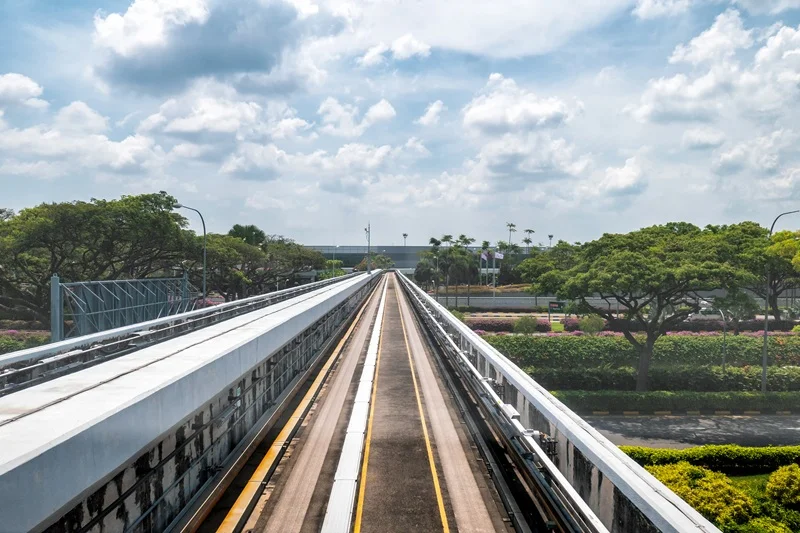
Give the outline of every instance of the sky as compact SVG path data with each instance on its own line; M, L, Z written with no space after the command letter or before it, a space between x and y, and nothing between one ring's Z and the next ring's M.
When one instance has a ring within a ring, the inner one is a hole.
M479 241L508 240L506 222L517 224L516 243L532 228L534 243L561 239L573 242L680 219L702 225L753 220L768 226L776 214L800 206L800 0L461 0L1 0L0 19L0 206L17 210L40 203L115 197L163 190L204 213L210 232L225 232L235 223L252 224L307 244L363 244L365 224L371 223L373 243L386 244L425 244L431 236L465 233ZM777 227L800 227L787 216ZM185 212L194 229L200 227L193 212Z

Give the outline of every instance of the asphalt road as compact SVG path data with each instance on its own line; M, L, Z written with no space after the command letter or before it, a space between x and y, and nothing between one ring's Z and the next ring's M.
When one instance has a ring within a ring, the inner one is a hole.
M656 447L666 447L678 449L707 444L737 444L749 446L784 445L800 445L800 416L758 415L760 416L588 416L583 418L617 445L636 445Z

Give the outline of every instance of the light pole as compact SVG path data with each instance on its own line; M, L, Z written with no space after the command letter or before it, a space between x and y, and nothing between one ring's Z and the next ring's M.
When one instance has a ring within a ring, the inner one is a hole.
M370 274L371 272L370 244L371 234L371 226L368 222L368 226L364 229L365 231L367 242L367 273Z
M764 328L763 337L762 360L762 370L761 389L762 393L767 393L767 370L768 348L768 330L769 308L771 277L771 273L768 261L766 263L766 279ZM778 215L774 220L771 226L768 237L768 247L776 223L782 216L790 214L799 213L800 210L785 212Z
M705 304L709 308L715 308L719 312L722 317L723 321L723 361L722 365L723 373L725 373L726 369L726 347L727 325L727 320L721 308L717 307L713 307L712 304L705 300L701 300L701 305Z
M552 240L554 236L553 234L549 234L548 236L549 240L549 247L552 248Z
M196 209L176 202L173 207L177 209L184 208L196 212L200 217L203 229L203 260L202 283L202 290L203 304L205 307L207 294L206 287L206 257L207 253L206 240L207 237L206 232L206 227L202 213Z
M406 242L408 235L407 233L403 233L402 235L404 240L404 249L406 246Z

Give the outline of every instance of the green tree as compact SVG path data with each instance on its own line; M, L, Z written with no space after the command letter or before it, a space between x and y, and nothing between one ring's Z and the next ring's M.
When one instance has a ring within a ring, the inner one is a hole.
M509 243L512 243L512 233L516 232L516 224L509 222L506 225L509 231Z
M436 281L437 277L435 255L431 252L422 252L420 259L416 266L414 276L415 280L423 287L429 287Z
M125 196L117 200L98 200L44 204L23 210L17 215L0 221L0 312L49 323L50 278L56 272L63 281L74 281L141 278L159 273L172 273L186 256L200 253L194 233L185 230L186 219L173 211L174 198L163 193Z
M229 236L235 237L250 245L260 247L266 242L267 238L265 232L256 226L254 225L245 225L235 224L228 233Z
M566 270L555 269L538 276L534 289L540 291L552 291L561 297L576 300L584 311L599 315L620 329L639 354L637 374L637 390L646 391L648 387L648 374L655 341L700 308L697 292L733 286L743 277L734 265L719 262L719 235L686 223L672 223L661 226L654 226L626 234L605 234L599 239L581 246L576 254L574 267ZM618 318L612 306L595 308L589 304L589 299L597 295L610 304L616 301L625 309L623 317ZM630 328L630 321L637 323L644 332L643 336L634 335Z
M370 253L370 263L372 268L385 270L394 267L394 261L388 256L382 254L378 254L374 253ZM365 257L359 264L354 267L355 271L367 271L367 258Z
M738 335L739 331L740 321L745 320L752 319L759 310L759 306L752 296L738 288L735 287L728 290L724 297L716 298L713 303L714 307L723 311L726 321L729 321L733 328L734 334Z

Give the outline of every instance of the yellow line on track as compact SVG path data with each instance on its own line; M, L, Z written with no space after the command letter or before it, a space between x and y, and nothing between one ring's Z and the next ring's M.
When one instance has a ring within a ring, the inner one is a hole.
M399 288L396 292L403 334L411 371L417 403L422 424L423 433L427 451L440 516L444 533L449 533L449 526L434 459L431 443L428 432L416 375L410 347L403 317L403 313L400 301Z
M345 334L337 345L334 351L318 374L315 380L277 437L245 486L223 521L217 529L217 533L228 533L234 531L245 514L256 496L261 485L281 456L281 449L290 437L295 428L302 422L306 410L314 400L328 374L329 370L339 357L344 346L347 342L369 304L368 300L361 308Z
M358 497L353 532L360 533L361 528L366 486L366 478L367 474L373 423L376 395L381 356L383 336L383 330L386 322L382 319L376 362L375 374L374 374L367 428L365 439L365 444L364 453L359 484ZM386 315L386 307L384 303L384 311L383 315L384 319Z

